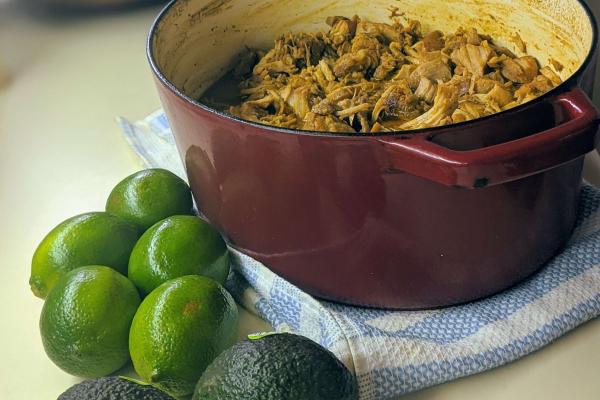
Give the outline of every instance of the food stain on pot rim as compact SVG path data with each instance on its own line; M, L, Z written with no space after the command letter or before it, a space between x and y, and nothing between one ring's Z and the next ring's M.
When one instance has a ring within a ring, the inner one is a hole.
M190 15L191 20L195 23L201 22L204 18L216 15L220 13L233 7L230 3L234 0L214 0L209 3L201 8L198 12Z

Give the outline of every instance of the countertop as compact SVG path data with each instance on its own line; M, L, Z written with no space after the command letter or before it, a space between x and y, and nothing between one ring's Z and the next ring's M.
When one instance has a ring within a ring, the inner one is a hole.
M0 332L0 400L53 399L78 380L55 367L44 354L38 330L38 320L42 302L31 294L28 284L31 255L42 237L59 222L78 213L103 209L108 192L119 180L142 167L122 137L114 118L119 115L132 119L140 119L160 106L146 61L144 47L147 30L157 11L156 7L88 17L51 17L3 6L0 0L0 72L7 69L10 81L0 84L0 280L1 327ZM556 399L597 400L600 396L600 318L584 325L538 352L503 367L406 396L402 399L443 400ZM265 323L241 309L240 337L248 333L270 329ZM594 152L586 161L586 178L599 183L600 159ZM594 7L600 11L600 1L594 0Z

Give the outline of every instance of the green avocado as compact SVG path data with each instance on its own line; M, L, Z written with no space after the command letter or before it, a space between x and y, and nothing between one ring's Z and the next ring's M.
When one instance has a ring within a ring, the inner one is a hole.
M59 396L57 400L174 400L172 397L160 390L151 386L139 384L124 378L113 376L87 380L73 386Z
M240 342L224 352L207 368L197 383L192 400L357 400L358 394L356 379L344 365L332 353L306 337L285 333L279 334L249 335L250 339Z

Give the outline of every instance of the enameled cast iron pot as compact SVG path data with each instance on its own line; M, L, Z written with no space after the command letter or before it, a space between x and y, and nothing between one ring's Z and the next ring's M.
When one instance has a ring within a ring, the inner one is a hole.
M148 53L165 110L169 119L200 211L222 232L233 246L265 263L272 270L313 295L347 303L390 308L412 309L456 304L486 296L513 285L536 271L566 243L574 225L584 154L594 149L599 124L597 111L589 100L596 61L597 29L590 10L578 0L465 0L461 1L411 0L278 1L256 0L177 0L169 4L158 17L149 36ZM216 111L196 101L204 90L229 69L245 46L268 49L278 34L288 31L323 29L326 16L356 14L373 21L386 21L392 4L409 17L422 21L425 33L433 28L452 33L460 26L475 27L519 54L510 38L517 31L525 41L529 52L545 64L551 57L563 64L563 84L543 97L515 109L478 120L439 128L374 136L356 136L287 130L247 122Z

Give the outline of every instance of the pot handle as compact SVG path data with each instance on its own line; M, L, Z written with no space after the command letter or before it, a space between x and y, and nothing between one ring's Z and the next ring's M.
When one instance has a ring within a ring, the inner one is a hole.
M477 188L509 182L548 170L582 156L595 148L600 120L595 106L579 87L557 95L548 101L556 107L563 108L566 121L550 129L514 140L474 150L460 151L452 150L432 142L429 138L418 134L387 137L382 136L378 140L383 146L388 156L389 166L386 171L390 173L407 173L449 186L456 186L466 188Z

